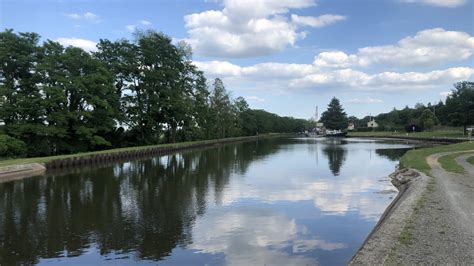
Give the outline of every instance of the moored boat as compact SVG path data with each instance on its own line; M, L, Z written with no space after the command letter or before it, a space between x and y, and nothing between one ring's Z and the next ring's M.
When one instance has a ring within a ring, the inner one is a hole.
M328 137L345 137L347 134L347 132L339 130L326 130L325 136Z

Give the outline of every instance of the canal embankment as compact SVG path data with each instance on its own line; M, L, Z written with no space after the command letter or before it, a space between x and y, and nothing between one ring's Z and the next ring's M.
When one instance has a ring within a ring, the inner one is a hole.
M4 182L38 175L48 170L62 169L102 164L112 162L132 160L154 156L164 155L186 150L197 149L232 143L250 141L262 138L268 138L286 136L289 134L278 134L264 134L256 136L239 137L199 141L165 144L121 148L91 152L65 155L43 157L15 159L0 161L0 182Z
M390 176L392 183L399 189L399 193L392 203L385 211L378 223L359 250L349 263L354 265L363 264L417 264L421 263L434 264L444 263L453 264L462 264L474 260L474 203L474 179L472 174L474 167L466 161L474 152L474 143L464 142L463 143L411 150L402 157L400 163L401 169ZM439 159L453 154L459 154L455 159L466 170L460 173L446 171L440 163Z
M457 132L453 133L449 131L418 132L410 133L399 133L384 131L377 131L373 132L350 132L347 137L366 138L389 139L416 140L433 143L446 144L451 144L460 143L464 142L469 141L469 138L461 133Z

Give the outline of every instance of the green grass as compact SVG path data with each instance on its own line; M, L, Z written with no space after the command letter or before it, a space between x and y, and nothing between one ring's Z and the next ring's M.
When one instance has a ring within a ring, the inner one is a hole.
M400 163L402 167L413 168L425 173L428 174L431 169L426 161L426 158L431 155L436 153L447 152L457 152L470 150L474 150L474 142L465 142L449 145L445 145L428 148L417 149L408 151L405 155L401 158Z
M348 136L357 137L393 137L416 138L448 138L446 139L468 138L463 135L463 130L439 130L437 131L429 131L409 133L401 132L393 133L395 132L385 131L363 132L350 132Z
M463 167L456 162L455 159L457 157L461 155L459 154L449 154L451 155L447 155L443 156L440 158L438 160L442 167L444 169L447 171L457 173L461 173L461 174L465 172Z
M468 158L467 161L469 163L473 165L474 165L474 156L472 156Z
M218 142L224 139L216 139L214 140L208 140L187 142L175 143L153 145L141 146L129 147L112 149L90 152L63 155L43 157L27 158L11 159L0 161L0 166L6 166L19 164L36 163L46 163L53 160L62 159L72 158L83 157L100 154L108 154L124 152L142 150L153 148L177 147L181 147L186 146L193 144L210 144ZM236 137L232 138L227 138L224 140L235 141L244 140L251 137ZM268 137L282 135L280 134L263 134L258 137Z

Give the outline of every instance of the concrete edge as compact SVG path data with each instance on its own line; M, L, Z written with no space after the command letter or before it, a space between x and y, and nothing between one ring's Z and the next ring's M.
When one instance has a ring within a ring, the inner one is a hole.
M25 178L40 175L46 171L46 167L42 164L36 163L30 163L28 164L21 164L17 165L7 166L0 167L0 183L8 182L11 181Z
M430 177L414 169L403 169L395 172L390 175L392 182L399 190L398 195L387 208L382 215L378 222L359 249L351 259L348 265L379 265L385 262L393 249L399 241L399 237L406 223L411 216L418 201L426 189Z

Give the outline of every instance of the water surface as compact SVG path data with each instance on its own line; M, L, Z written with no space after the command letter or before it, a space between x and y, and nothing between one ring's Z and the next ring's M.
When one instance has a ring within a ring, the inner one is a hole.
M399 157L411 146L398 142L352 139L341 140L296 138L275 138L235 144L92 168L85 168L0 184L0 265L22 263L90 265L97 264L125 265L132 264L195 265L272 265L345 264L358 249L385 209L396 195L396 189L391 185L387 175L395 170Z

